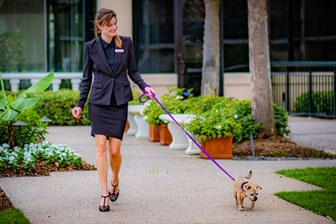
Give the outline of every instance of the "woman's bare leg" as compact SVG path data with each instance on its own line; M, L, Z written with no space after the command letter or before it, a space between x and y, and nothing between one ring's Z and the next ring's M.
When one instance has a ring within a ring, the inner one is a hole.
M96 133L95 137L96 145L96 166L101 186L101 195L105 196L109 195L109 192L107 184L108 167L107 156L107 143L106 136L104 135L97 135ZM100 205L104 205L104 200L102 197ZM109 200L105 200L105 205L109 205Z
M110 161L110 165L112 169L113 176L112 177L112 184L116 186L119 180L119 173L121 165L122 159L120 151L121 145L121 140L116 138L109 137L109 149ZM115 190L116 195L119 191L119 186L117 186ZM113 193L113 188L112 186L111 193Z

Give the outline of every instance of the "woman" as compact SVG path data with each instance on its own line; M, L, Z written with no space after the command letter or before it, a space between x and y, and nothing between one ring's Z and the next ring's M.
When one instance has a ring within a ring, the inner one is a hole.
M78 119L86 101L92 84L88 108L91 125L91 135L95 137L96 147L96 165L101 186L101 202L98 209L102 212L110 211L108 196L112 202L116 201L119 195L119 172L122 160L120 152L120 148L127 119L128 102L133 99L129 81L128 82L127 74L150 98L154 92L152 88L146 84L137 71L132 40L128 37L120 36L116 33L117 29L117 21L116 14L113 10L101 8L98 12L95 19L95 28L96 38L86 43L84 50L84 70L80 90L80 96L76 106L72 110L73 115ZM107 183L108 168L107 159L107 138L109 141L109 147L110 165L112 169L113 176L111 182L111 191L109 191ZM94 81L92 82L92 72L94 72Z

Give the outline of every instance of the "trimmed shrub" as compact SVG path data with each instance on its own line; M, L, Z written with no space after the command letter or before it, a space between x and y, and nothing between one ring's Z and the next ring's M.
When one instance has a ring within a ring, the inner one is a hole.
M334 92L332 91L313 91L312 94L312 104L313 102L312 108L312 112L315 113L319 113L327 115L333 114L333 98ZM294 111L297 112L304 112L308 113L309 109L308 107L309 97L309 92L304 92L306 93L302 93L298 98L297 96L294 106Z
M40 112L42 115L47 117L53 121L49 124L52 125L75 126L78 125L89 125L90 123L88 113L88 103L86 103L79 119L73 117L71 110L75 107L79 96L79 91L75 91L66 89L62 89L56 92L50 91L46 91L40 94L39 93L40 99L36 106L36 110Z

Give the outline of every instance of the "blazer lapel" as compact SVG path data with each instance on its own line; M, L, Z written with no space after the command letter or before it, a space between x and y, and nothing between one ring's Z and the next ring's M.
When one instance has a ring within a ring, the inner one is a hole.
M100 39L100 37L97 37L96 46L97 51L100 58L108 72L108 73L112 75L113 74L111 69L109 65L103 49Z
M121 56L122 58L123 52L115 52L115 62L113 70L113 73L111 74L115 74L117 70L118 66L119 67ZM117 47L114 49L123 49L121 48L117 48Z

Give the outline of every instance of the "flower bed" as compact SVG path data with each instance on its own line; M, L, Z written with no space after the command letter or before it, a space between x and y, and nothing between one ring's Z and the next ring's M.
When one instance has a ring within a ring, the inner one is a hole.
M49 171L74 170L74 169L78 170L81 169L90 170L95 169L92 165L86 164L80 155L70 148L65 145L55 145L50 143L46 141L41 142L43 143L33 144L35 143L25 144L23 148L16 146L12 149L10 149L8 144L2 144L0 147L0 177L13 176L40 175L49 175Z
M239 143L233 143L233 154L235 158L246 159L250 159L249 158L254 160L259 159L266 159L273 158L277 159L282 158L287 158L294 159L292 158L300 159L314 158L329 159L335 159L336 155L331 154L323 151L305 147L294 142L287 138L280 136L270 137L272 138L262 139L255 139L253 143L254 145L254 150L255 154L252 155L251 143L249 140L245 140Z

